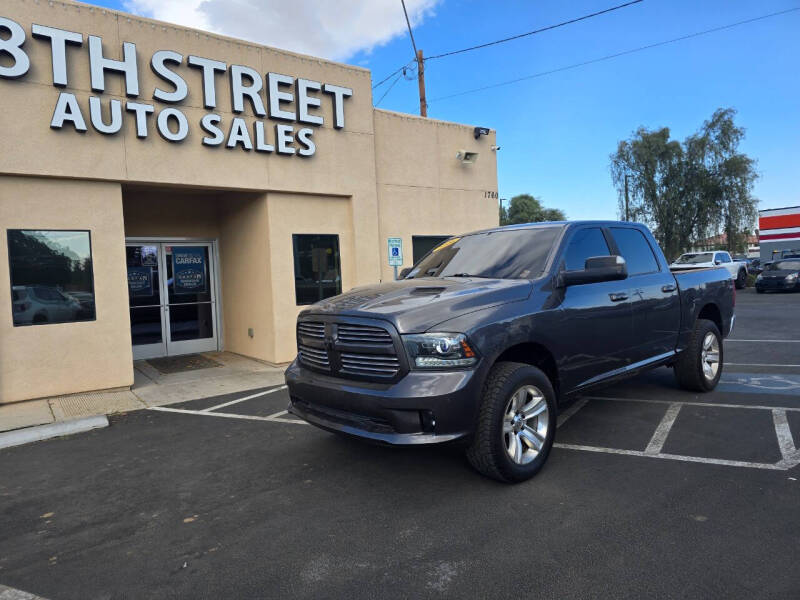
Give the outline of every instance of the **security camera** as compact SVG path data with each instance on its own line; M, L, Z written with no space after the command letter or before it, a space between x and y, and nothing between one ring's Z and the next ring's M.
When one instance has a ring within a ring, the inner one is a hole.
M502 148L498 145L493 145L490 147L492 151L498 151Z
M470 151L462 150L457 150L456 158L464 164L471 164L475 163L478 157L478 153Z
M474 130L474 137L475 139L479 139L481 135L489 135L490 131L489 128L483 127L475 127Z

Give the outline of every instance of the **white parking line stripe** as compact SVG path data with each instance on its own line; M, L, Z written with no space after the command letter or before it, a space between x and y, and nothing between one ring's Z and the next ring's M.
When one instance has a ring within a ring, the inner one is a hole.
M763 469L772 470L787 470L787 467L779 463L775 464L759 463L702 457L686 456L660 453L656 454L649 454L643 451L609 448L558 443L554 443L553 446L558 448L593 452L655 458L689 462L693 462L738 467Z
M0 585L0 600L46 600L40 596L2 585Z
M166 412L204 416L250 420L274 422L280 422L307 425L305 421L290 419L285 419L272 415L264 417L260 416L236 414L237 413L230 413L208 412L204 411L174 408L162 406L151 407L147 410L152 410L162 412ZM285 414L285 411L275 414Z
M587 404L590 398L582 398L574 402L567 410L566 410L558 416L557 423L557 427L561 427L564 423Z
M800 368L800 364L774 364L770 363L766 364L758 363L735 363L725 362L724 365L727 366L736 366L759 367L781 367L796 368Z
M800 407L780 407L760 405L745 405L709 402L702 402L680 401L675 403L683 405L709 407L734 408L761 410L771 410L800 411ZM669 400L649 399L645 399L618 397L590 396L584 396L590 400L600 400L625 401L645 403L667 404L671 404L675 401Z
M288 414L288 412L287 410L283 410L270 415L269 414L267 418L273 419L274 418L279 417L283 415Z
M202 410L199 412L209 412L235 404L270 394L288 388L285 385L241 398L223 403Z
M272 419L264 417L249 415L244 415L229 413L212 413L204 411L174 408L158 406L156 407L151 407L148 409L161 412L168 412L204 416L230 418L236 418L250 420L268 421Z
M680 403L671 403L653 435L644 452L651 455L656 454L660 454L669 433L677 417L681 407Z
M772 412L778 442L784 461L790 461L796 457L797 452L785 410L775 409Z
M724 342L738 342L761 343L800 343L800 340L770 340L748 339L735 339L727 338Z

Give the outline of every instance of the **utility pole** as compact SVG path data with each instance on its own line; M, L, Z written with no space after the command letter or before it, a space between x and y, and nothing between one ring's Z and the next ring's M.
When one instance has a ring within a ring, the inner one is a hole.
M423 117L427 117L427 105L425 92L424 73L424 61L422 49L417 49L404 0L400 0L402 5L409 33L417 64L420 107L420 115Z
M626 222L630 220L629 211L629 194L628 181L629 175L626 173L624 177L624 183L625 205L625 220Z
M419 89L420 115L423 117L427 117L427 106L425 88L423 50L418 48L416 56L418 67L418 83Z

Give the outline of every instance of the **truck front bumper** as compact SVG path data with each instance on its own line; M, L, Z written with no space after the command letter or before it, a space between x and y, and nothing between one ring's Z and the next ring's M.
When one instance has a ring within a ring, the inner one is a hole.
M479 403L482 378L482 369L425 372L413 370L400 380L391 384L358 382L322 374L303 368L295 360L284 373L290 396L289 412L320 428L388 444L407 445L444 443L467 437L473 432Z

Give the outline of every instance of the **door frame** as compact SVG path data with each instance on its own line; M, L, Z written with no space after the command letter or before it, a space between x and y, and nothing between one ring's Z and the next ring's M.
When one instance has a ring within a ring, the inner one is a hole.
M224 336L222 314L221 275L218 240L214 238L200 238L180 236L125 236L125 246L132 245L161 244L169 245L173 244L189 244L194 243L210 245L211 257L209 268L213 289L212 293L214 309L212 313L217 341L215 350L220 352L224 347ZM133 359L138 360L167 356L167 332L166 311L161 310L162 343L150 345L138 346L142 349L137 352L137 346L133 346ZM159 261L165 261L166 257L159 252ZM192 351L174 353L169 355L176 355L192 353ZM162 302L166 303L168 298L162 298ZM164 294L163 286L159 293ZM166 276L166 270L163 275Z

